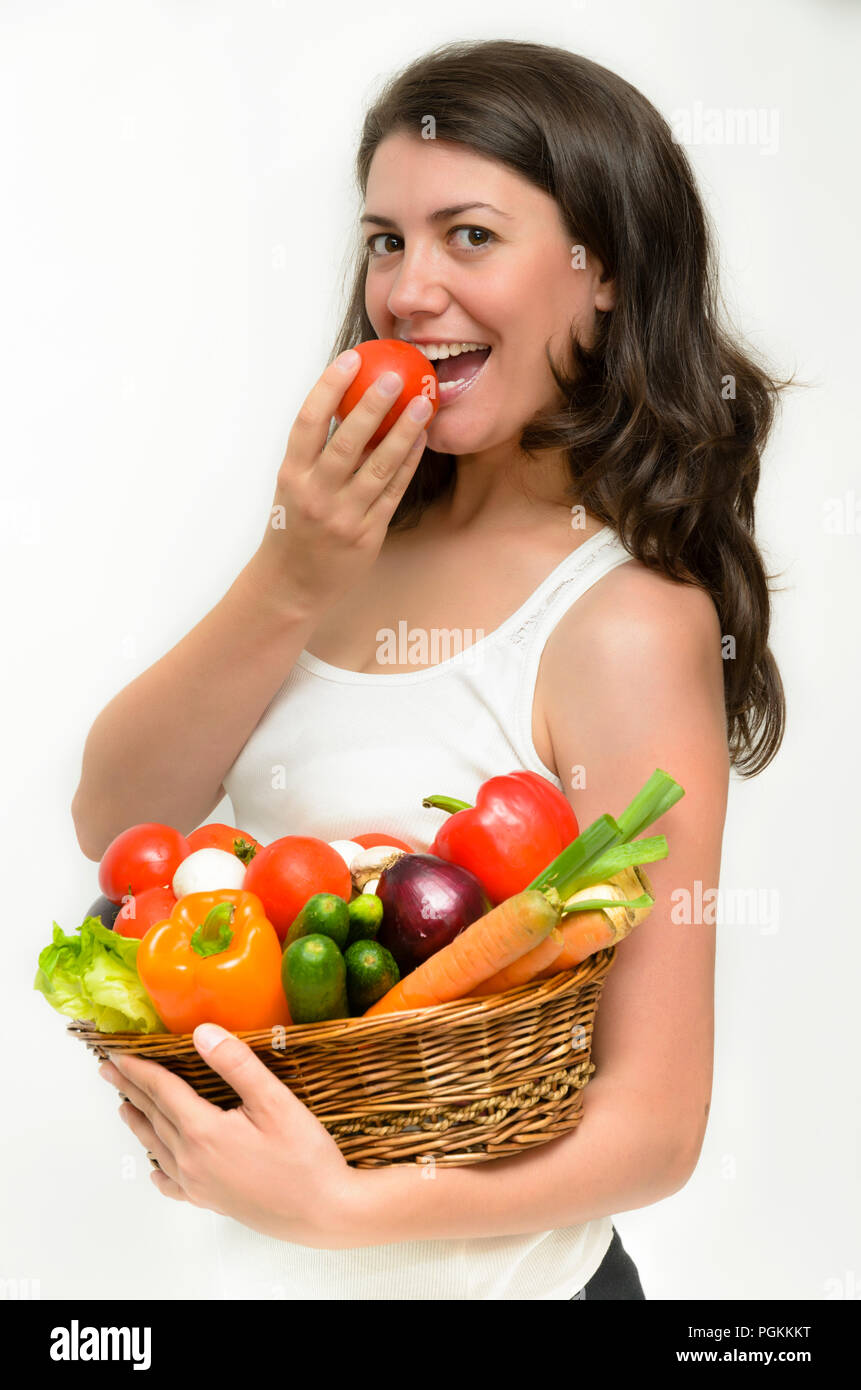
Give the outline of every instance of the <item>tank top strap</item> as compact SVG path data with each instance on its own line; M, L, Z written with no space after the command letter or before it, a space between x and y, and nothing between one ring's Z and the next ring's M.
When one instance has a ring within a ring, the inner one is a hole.
M518 622L506 636L506 643L517 657L518 675L513 735L518 752L527 765L547 776L548 771L538 757L532 738L532 713L536 680L541 657L548 639L560 620L583 593L614 568L632 558L615 529L607 525L573 551L548 577L538 589Z

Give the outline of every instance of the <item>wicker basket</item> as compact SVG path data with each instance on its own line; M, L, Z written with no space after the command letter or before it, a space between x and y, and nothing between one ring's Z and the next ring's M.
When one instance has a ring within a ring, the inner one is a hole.
M350 1164L374 1168L398 1163L464 1165L515 1154L570 1132L582 1118L583 1090L595 1069L591 1057L593 1024L602 988L618 946L596 953L574 969L494 995L404 1012L237 1033L316 1115L333 1136ZM155 1060L186 1080L199 1094L225 1109L240 1104L237 1094L201 1058L190 1035L99 1033L89 1023L75 1022L68 1027L102 1061L110 1048ZM607 909L630 929L649 910ZM626 897L623 875L611 881L616 895ZM642 870L635 871L642 885L650 886Z

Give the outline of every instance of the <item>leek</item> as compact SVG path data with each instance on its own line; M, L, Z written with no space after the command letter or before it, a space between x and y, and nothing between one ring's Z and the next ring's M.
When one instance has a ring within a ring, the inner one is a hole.
M623 848L645 829L656 821L684 795L684 789L666 772L657 768L617 819L605 813L583 831L528 885L528 889L544 889L552 885L564 901L576 890L574 884L586 887L608 876L604 867L595 879L588 875L600 861L609 862L608 855L615 848ZM665 857L667 852L665 837L658 836L639 842L640 848L635 852L643 857L625 862L624 867ZM656 845L664 840L663 849Z

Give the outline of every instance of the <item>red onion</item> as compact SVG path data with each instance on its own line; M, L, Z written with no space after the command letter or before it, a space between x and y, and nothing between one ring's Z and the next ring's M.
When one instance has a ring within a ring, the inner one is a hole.
M470 871L428 854L411 854L402 856L382 873L376 891L383 903L384 913L377 940L393 955L403 976L450 942L467 926L490 910L492 905L478 878Z

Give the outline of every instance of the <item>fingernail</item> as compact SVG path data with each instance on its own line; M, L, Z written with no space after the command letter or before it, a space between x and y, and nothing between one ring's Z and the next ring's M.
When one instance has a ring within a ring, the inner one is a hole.
M202 1053L210 1053L228 1036L227 1032L219 1026L211 1023L205 1023L195 1028L193 1034L195 1045Z
M397 396L403 388L403 380L395 371L386 371L379 379L377 384L380 391L387 396Z
M432 410L432 405L430 401L427 397L421 396L414 399L410 404L408 408L408 414L411 419L418 421L428 418Z
M349 349L342 353L339 357L335 359L335 364L340 370L348 371L352 369L360 358L360 355L353 349Z

